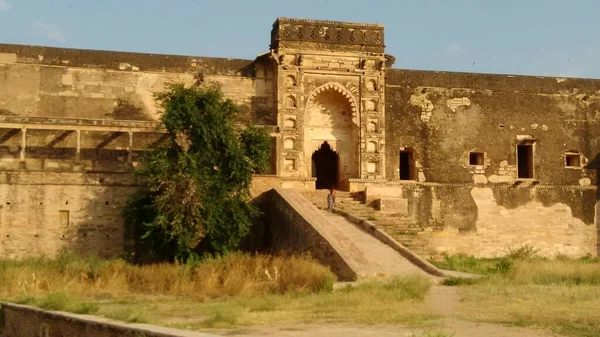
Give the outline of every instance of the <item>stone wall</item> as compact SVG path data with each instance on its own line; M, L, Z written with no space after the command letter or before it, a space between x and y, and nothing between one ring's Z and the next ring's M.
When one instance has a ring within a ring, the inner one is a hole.
M104 257L119 257L123 252L125 241L125 230L121 213L121 209L132 192L137 188L137 183L131 174L108 173L100 174L89 173L11 172L0 172L0 257L5 258L22 258L36 256L54 256L63 251L70 251L85 255L95 254Z
M255 225L246 241L246 248L250 250L265 250L269 252L303 254L308 253L323 264L328 265L341 281L349 281L356 280L357 274L345 261L341 254L344 254L343 248L335 245L335 240L331 240L326 232L320 228L324 225L315 219L314 211L318 214L319 210L315 206L296 191L273 189L263 195L254 202L262 209L263 213L262 223Z
M192 84L199 81L220 83L225 96L241 106L240 122L256 120L261 123L276 124L273 97L273 73L269 71L268 58L256 61L167 55L160 55L68 49L0 44L0 105L0 115L37 116L133 120L156 120L158 116L153 93L164 90L168 83Z
M414 156L414 180L444 183L476 183L480 184L513 183L517 178L517 144L528 142L533 145L533 178L542 184L565 185L595 185L596 178L599 132L597 126L600 119L600 80L439 72L406 70L387 70L386 95L386 135L387 179L399 180L399 150L410 150ZM577 157L570 167L566 164L566 154L573 152ZM480 161L469 162L469 153L481 153Z
M389 182L380 186L366 186L366 197L370 200L379 200L383 203L389 203L395 207L391 210L384 206L385 211L394 213L399 218L398 229L392 224L383 228L391 235L404 228L403 218L422 228L412 241L423 255L438 256L444 253L473 255L479 257L492 257L506 254L510 248L517 248L527 245L535 247L542 256L553 256L560 254L573 257L588 255L597 256L599 252L598 238L599 232L596 224L597 192L596 187L538 185L534 187L515 187L504 185L442 184L429 183L406 184Z
M315 178L302 178L284 177L264 175L256 175L252 177L252 183L250 189L250 193L253 198L258 197L262 194L276 188L289 188L303 190L315 190Z
M64 336L85 337L184 337L216 337L215 335L142 324L126 324L98 317L58 312L50 312L31 307L11 304L2 304L0 313L2 318L0 334L5 337L60 337Z

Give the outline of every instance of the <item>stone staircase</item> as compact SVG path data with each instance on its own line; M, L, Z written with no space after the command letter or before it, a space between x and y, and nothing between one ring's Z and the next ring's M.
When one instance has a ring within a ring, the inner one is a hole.
M313 256L324 264L329 265L341 280L349 281L397 276L416 275L435 278L447 276L447 271L440 270L404 248L388 243L380 237L362 227L344 214L331 213L315 206L311 200L317 201L328 193L318 192L305 194L298 190L281 188L271 190L263 207L268 207L270 223L268 227L276 250L281 249L288 251L310 251ZM360 200L354 200L353 196L347 193L341 193L338 202L350 205L361 205ZM322 200L318 206L324 206Z
M383 212L378 210L371 206L364 203L364 194L361 192L352 192L336 191L336 207L346 212L355 216L369 221L392 237L397 241L415 253L424 257L428 257L436 253L428 251L424 240L420 234L425 230L411 219L411 218L403 214L387 211ZM314 191L302 191L303 195L319 208L327 208L327 200L328 190L316 190Z

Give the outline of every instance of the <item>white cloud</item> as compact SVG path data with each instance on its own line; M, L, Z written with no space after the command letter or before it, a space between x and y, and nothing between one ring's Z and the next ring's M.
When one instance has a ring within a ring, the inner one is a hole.
M39 20L33 22L34 27L43 35L48 39L53 41L60 42L65 42L66 38L63 32L57 25L49 24Z
M463 47L457 43L456 42L452 42L447 48L446 51L449 53L458 53L462 51L463 49Z
M11 3L5 0L0 0L0 11L8 11L10 10L12 6Z

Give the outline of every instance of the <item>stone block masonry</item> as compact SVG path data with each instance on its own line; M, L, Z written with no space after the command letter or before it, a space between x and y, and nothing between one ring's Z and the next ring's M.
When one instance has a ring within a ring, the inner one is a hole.
M17 172L0 172L0 257L5 258L17 259L35 256L54 256L64 251L74 252L83 255L98 255L104 257L117 257L122 254L125 244L125 230L121 210L130 195L138 188L138 184L130 173L121 173Z
M98 317L58 312L50 312L31 307L11 304L2 304L1 311L3 319L3 328L0 334L4 337L218 337L215 335L142 324L127 324Z
M296 191L283 189L273 189L263 194L256 202L264 213L263 223L254 227L251 236L256 235L258 240L253 240L254 248L266 248L273 252L302 254L307 253L322 263L331 267L332 271L343 281L352 281L357 279L357 274L347 263L345 258L340 254L344 253L343 249L332 240L322 228L326 222L312 203L304 198ZM266 238L271 238L267 242Z
M500 255L507 246L529 244L540 248L544 254L598 255L598 171L600 167L598 120L600 109L600 80L391 69L395 58L385 53L384 25L302 19L278 18L272 28L270 49L253 60L81 50L0 44L0 171L12 178L0 183L0 254L9 257L46 254L51 255L71 246L84 253L96 252L110 257L123 249L113 243L125 237L118 209L135 185L106 183L119 172L128 175L146 149L158 146L166 140L157 120L160 114L152 95L174 82L189 85L218 82L225 96L241 107L235 125L253 123L268 126L274 147L269 169L252 180L251 195L258 196L272 188L336 188L365 193L367 204L377 203L390 222L405 226L408 219L424 230L417 235L425 254L458 253L481 256ZM86 183L102 176L105 182Z
M528 245L536 248L541 256L553 257L559 254L572 257L598 254L598 227L596 223L596 192L596 187L539 185L534 187L514 187L510 185L500 185L488 186L467 184L411 183L405 184L388 182L379 187L367 185L368 199L385 200L393 195L396 202L404 201L408 208L396 208L395 219L381 213L374 222L399 241L420 254L427 256L439 256L444 253L473 255L477 257L494 257L507 254L510 249ZM405 233L408 227L412 233Z

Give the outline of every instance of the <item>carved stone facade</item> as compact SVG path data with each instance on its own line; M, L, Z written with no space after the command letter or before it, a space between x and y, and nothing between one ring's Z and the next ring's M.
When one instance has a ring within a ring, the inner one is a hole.
M267 126L275 143L270 169L253 178L251 193L255 196L275 187L311 190L334 187L364 194L366 203L374 202L394 210L396 218L390 231L403 232L402 221L421 227L419 246L432 250L424 254L448 252L488 256L501 255L503 247L529 244L546 251L575 256L600 253L598 222L600 211L598 192L600 165L600 80L390 69L394 58L385 54L383 25L279 18L272 27L270 51L253 60L97 51L0 44L0 206L0 256L19 257L59 253L63 248L115 257L122 249L113 243L125 239L120 210L128 195L138 187L130 175L146 149L159 146L166 138L157 120L159 115L152 95L172 81L192 86L200 82L217 82L225 95L241 108L235 122Z
M383 178L385 174L385 158L384 154L385 138L385 96L384 92L386 56L384 52L382 25L375 25L279 18L274 24L272 33L271 56L276 62L277 89L276 87L278 123L283 141L283 148L278 157L281 176L304 177L316 177L315 166L312 156L326 142L339 158L336 187L346 187L350 178Z

